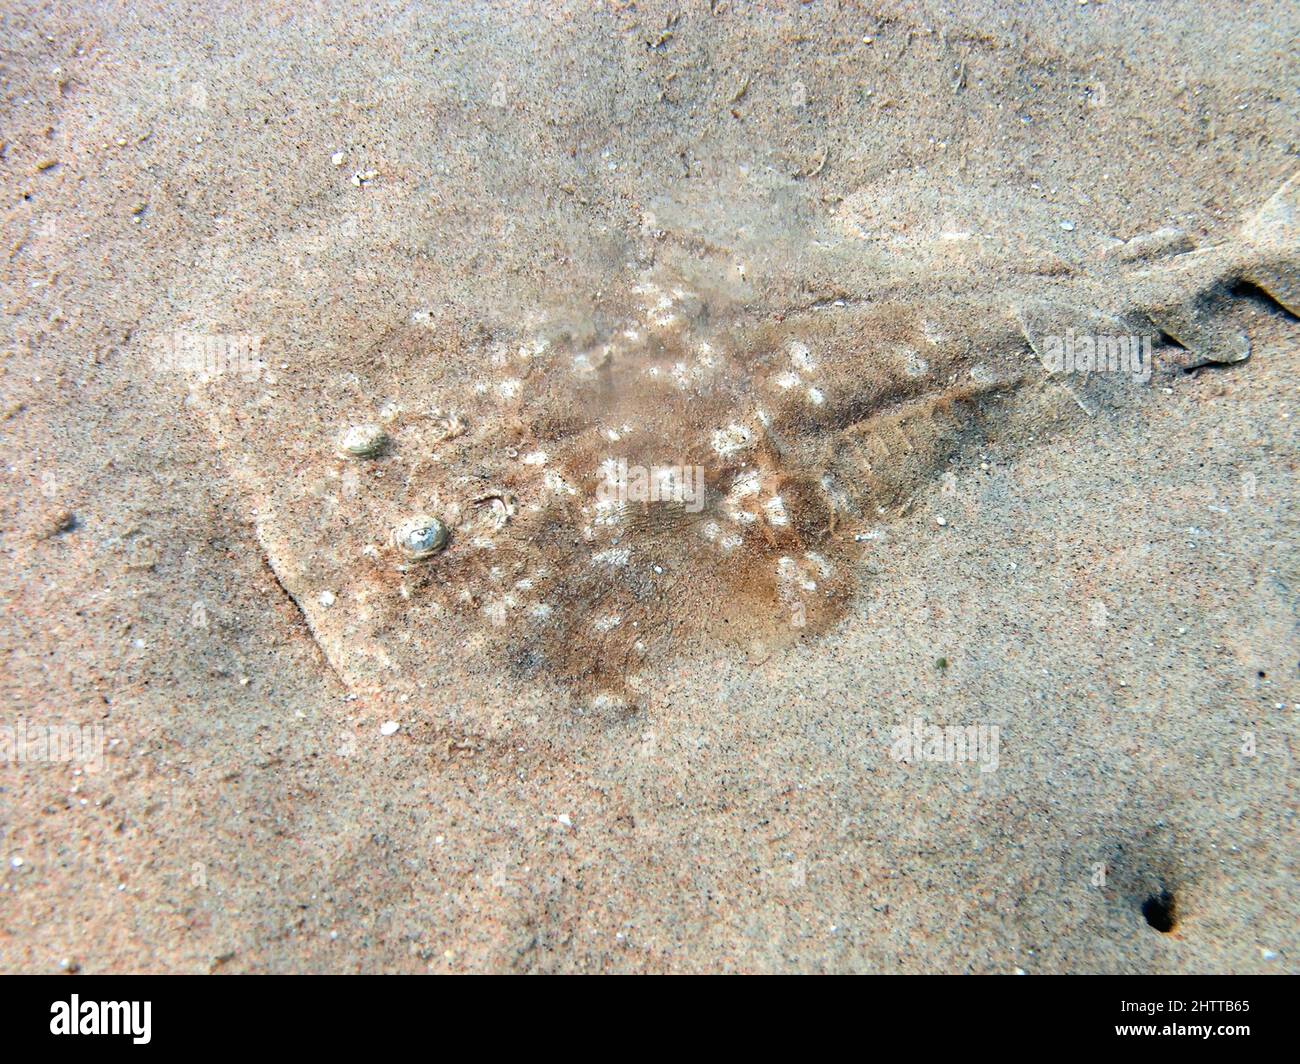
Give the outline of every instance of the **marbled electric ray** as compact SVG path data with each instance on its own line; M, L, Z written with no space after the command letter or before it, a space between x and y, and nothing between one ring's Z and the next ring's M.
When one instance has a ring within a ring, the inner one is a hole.
M1299 313L1297 182L1293 177L1228 243L1197 249L1184 233L1167 229L1124 243L1064 227L1039 203L980 190L935 191L896 184L855 195L795 232L702 238L698 218L666 199L639 229L617 237L566 234L565 267L537 282L438 253L415 213L376 208L360 221L329 219L251 251L219 249L181 285L189 331L259 335L265 372L190 375L189 397L244 492L264 551L334 669L352 689L416 694L444 671L494 685L558 687L596 705L625 705L648 670L700 648L818 638L853 604L856 567L874 527L897 516L962 447L995 435L1005 447L1104 406L1121 391L1145 386L1135 375L1064 373L1040 360L1052 338L1075 333L1155 336L1159 373L1248 357L1251 343L1231 310L1241 296L1265 297ZM609 468L703 470L698 500L601 502ZM447 546L413 560L392 530L428 517L446 524ZM352 449L339 450L339 436L353 425Z

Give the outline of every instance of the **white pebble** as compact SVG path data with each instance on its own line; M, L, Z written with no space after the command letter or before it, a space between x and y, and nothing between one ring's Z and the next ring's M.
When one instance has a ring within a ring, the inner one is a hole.
M381 735L386 736L390 736L394 734L399 730L400 726L398 722L390 720L383 723L380 729Z

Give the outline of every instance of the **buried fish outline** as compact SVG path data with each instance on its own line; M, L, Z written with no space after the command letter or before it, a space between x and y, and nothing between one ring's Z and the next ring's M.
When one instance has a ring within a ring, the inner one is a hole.
M216 377L190 381L189 403L201 410L231 472L249 497L258 539L281 584L297 602L329 663L352 690L421 696L464 674L490 689L558 688L597 708L635 704L640 675L677 657L720 645L770 648L828 632L851 607L867 530L898 516L955 455L976 441L1049 432L1080 411L1094 414L1130 382L1115 374L1065 374L1045 356L1049 340L1069 334L1157 336L1162 373L1243 361L1251 343L1228 311L1245 286L1300 314L1300 177L1292 177L1229 242L1200 248L1176 229L1063 253L1060 242L1025 258L1015 245L990 243L952 261L953 233L910 244L813 239L768 272L737 268L733 253L683 237L630 264L591 310L529 311L525 328L475 312L487 300L464 289L429 311L421 263L367 296L344 318L331 313L299 272L293 242L246 255L239 269L189 296L194 319L220 329L224 317L265 328L269 346L291 329L307 362L256 387ZM699 498L610 498L610 468L703 470ZM393 529L442 521L448 531L429 552L401 551ZM334 443L351 424L385 444L339 451Z

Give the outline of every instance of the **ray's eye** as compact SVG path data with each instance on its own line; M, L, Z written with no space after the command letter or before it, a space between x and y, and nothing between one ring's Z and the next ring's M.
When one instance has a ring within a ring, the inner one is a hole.
M393 531L393 541L407 559L414 561L426 559L440 551L446 546L449 538L449 530L443 522L436 518L425 515L421 515L406 520Z

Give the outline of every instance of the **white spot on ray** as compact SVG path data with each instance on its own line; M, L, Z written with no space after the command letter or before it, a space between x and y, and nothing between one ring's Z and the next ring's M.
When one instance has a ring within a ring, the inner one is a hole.
M712 437L712 446L716 453L723 457L728 457L738 453L753 444L753 435L749 428L733 423L726 428L715 431Z
M792 341L789 346L790 361L796 370L810 372L816 368L808 346L798 341Z

